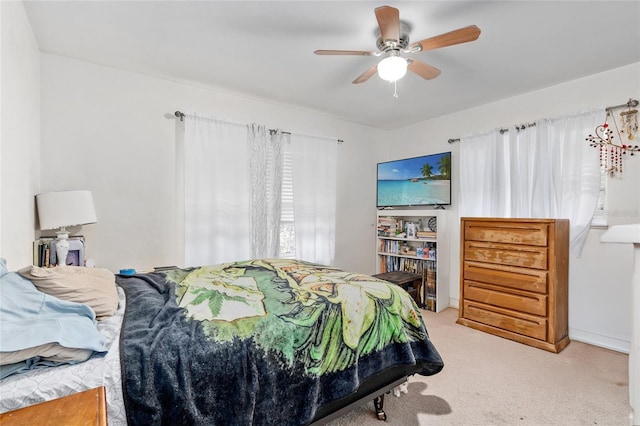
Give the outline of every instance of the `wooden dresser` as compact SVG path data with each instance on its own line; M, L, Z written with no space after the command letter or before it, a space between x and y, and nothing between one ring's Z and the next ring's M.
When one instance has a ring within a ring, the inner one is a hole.
M568 270L569 248L569 219L461 218L461 265L459 323L483 331L556 353L561 351L569 343L568 330Z

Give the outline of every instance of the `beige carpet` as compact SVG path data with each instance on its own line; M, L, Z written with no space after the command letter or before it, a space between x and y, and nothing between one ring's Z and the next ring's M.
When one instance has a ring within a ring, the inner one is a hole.
M386 423L378 421L371 402L331 422L330 426L396 425L401 426L440 425L628 425L628 355L573 341L558 355L455 324L458 310L448 309L440 313L422 311L430 336L445 362L445 370L431 377L413 376L408 385L409 393L397 398L391 394L385 396Z

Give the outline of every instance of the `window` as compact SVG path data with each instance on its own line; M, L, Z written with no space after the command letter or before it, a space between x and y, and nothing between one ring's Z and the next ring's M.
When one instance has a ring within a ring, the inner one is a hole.
M609 224L606 216L606 197L608 178L606 171L601 167L600 178L600 186L596 208L591 223L591 227L605 227Z
M293 188L293 182L292 155L289 149L284 149L283 158L283 172L282 181L281 204L280 233L279 246L280 244L280 258L295 258L295 238L294 215ZM286 143L290 143L287 138Z
M335 202L337 151L337 141L326 138L303 135L292 136L278 131L271 132L264 126L253 124L248 126L222 121L209 117L191 114L186 116L185 129L185 266L215 264L239 259L271 257L295 258L318 263L333 264L335 242Z

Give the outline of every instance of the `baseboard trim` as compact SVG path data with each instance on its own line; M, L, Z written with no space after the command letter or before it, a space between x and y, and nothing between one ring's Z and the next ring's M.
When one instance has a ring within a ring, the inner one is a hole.
M570 327L569 330L569 336L571 340L578 341L611 350L628 354L630 350L630 342L625 340L610 337Z

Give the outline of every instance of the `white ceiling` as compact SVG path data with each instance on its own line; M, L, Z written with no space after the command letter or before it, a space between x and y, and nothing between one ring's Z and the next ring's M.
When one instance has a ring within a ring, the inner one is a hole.
M403 2L335 1L25 1L23 1L40 49L45 52L76 58L125 70L213 87L225 92L266 99L340 117L346 120L384 129L391 129L531 91L640 61L640 1L407 1ZM428 81L410 73L397 84L398 98L393 98L393 86L375 76L365 83L353 86L353 80L379 59L371 56L315 56L314 49L375 50L377 23L373 9L384 4L400 9L400 19L411 26L410 41L414 42L469 25L477 25L483 31L477 41L416 54L417 58L441 70L440 77Z

